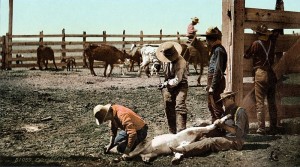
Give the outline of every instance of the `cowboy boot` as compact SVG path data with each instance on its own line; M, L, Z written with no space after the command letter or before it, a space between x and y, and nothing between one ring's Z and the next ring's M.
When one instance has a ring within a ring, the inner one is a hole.
M265 116L263 112L257 112L257 118L258 124L258 128L256 132L259 134L265 134L266 130L265 132Z
M270 128L268 133L272 135L274 135L278 133L279 131L277 124L277 113L272 113L268 114L270 115Z
M173 134L176 134L177 130L176 125L176 116L174 119L170 118L166 119L168 120L169 132Z
M187 115L188 114L179 114L178 117L179 127L179 131L178 132L182 131L182 130L186 129Z
M169 132L173 134L176 134L177 130L176 125L176 121L175 124L171 123L169 123Z

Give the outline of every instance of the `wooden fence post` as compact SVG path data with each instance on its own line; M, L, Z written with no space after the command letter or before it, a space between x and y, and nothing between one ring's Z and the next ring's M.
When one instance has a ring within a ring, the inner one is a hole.
M43 46L43 31L41 31L40 34L39 41L39 45L42 46Z
M160 29L160 37L159 38L161 44L162 42L162 29Z
M66 51L65 36L65 30L63 27L62 32L62 41L61 50L62 48L61 57L62 55L61 59L65 57L66 57Z
M178 30L177 32L177 40L179 44L180 42L180 36Z
M83 35L83 51L82 55L83 61L83 67L88 67L87 64L85 56L85 54L84 50L86 46L86 33L84 30Z
M2 57L1 64L2 62L1 69L4 70L6 69L6 36L2 36L2 40L1 38L2 42L2 48L1 55Z
M5 41L5 45L6 49L5 50L5 64L6 70L11 70L11 64L12 62L8 60L11 60L12 56L12 38L10 34L8 32L6 35Z
M103 31L103 42L106 43L106 31Z
M143 31L140 31L140 42L142 46L143 44Z
M125 30L123 30L123 37L122 41L123 41L122 47L123 51L125 48Z

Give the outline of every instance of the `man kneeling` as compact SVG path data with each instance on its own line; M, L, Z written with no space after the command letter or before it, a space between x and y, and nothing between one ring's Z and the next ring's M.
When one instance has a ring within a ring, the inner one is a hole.
M99 125L106 121L110 121L110 136L111 134L110 142L103 153L110 153L110 150L116 146L118 152L123 153L122 157L127 157L130 152L141 142L147 137L148 127L145 121L136 113L130 109L121 105L115 104L113 105L109 104L104 105L98 105L94 107L94 117L95 115L97 125ZM118 129L122 129L121 130L117 135Z

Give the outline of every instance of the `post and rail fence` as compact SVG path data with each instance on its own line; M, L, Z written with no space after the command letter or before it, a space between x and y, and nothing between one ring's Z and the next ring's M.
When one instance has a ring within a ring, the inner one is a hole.
M158 35L147 35L140 31L140 34L136 35L126 34L124 29L122 34L109 34L105 31L101 34L87 34L85 31L81 34L67 34L65 29L63 29L61 34L44 34L43 30L39 34L33 35L9 35L8 33L4 36L1 37L0 45L1 51L1 65L2 69L10 69L16 67L21 67L30 68L37 67L36 59L37 60L36 52L38 45L44 45L52 47L55 54L55 59L59 67L63 65L60 61L63 57L74 57L78 66L84 66L83 57L83 50L85 46L90 43L99 44L105 44L112 45L120 49L125 49L127 52L132 44L140 45L147 44L159 44L168 41L176 41L180 43L186 41L185 34L180 34L178 31L177 34L167 35L163 35L162 29ZM22 54L22 57L16 57L17 54ZM97 62L96 65L100 63L102 62ZM23 62L18 64L17 62ZM51 66L51 63L48 65Z

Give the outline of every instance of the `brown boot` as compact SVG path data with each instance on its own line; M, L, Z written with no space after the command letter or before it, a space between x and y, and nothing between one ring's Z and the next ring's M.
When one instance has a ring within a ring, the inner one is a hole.
M257 114L258 128L256 132L259 134L265 135L266 131L265 128L265 117L263 112L257 112Z
M178 117L179 127L179 131L178 132L182 131L182 130L186 129L187 115L188 114L179 114Z

